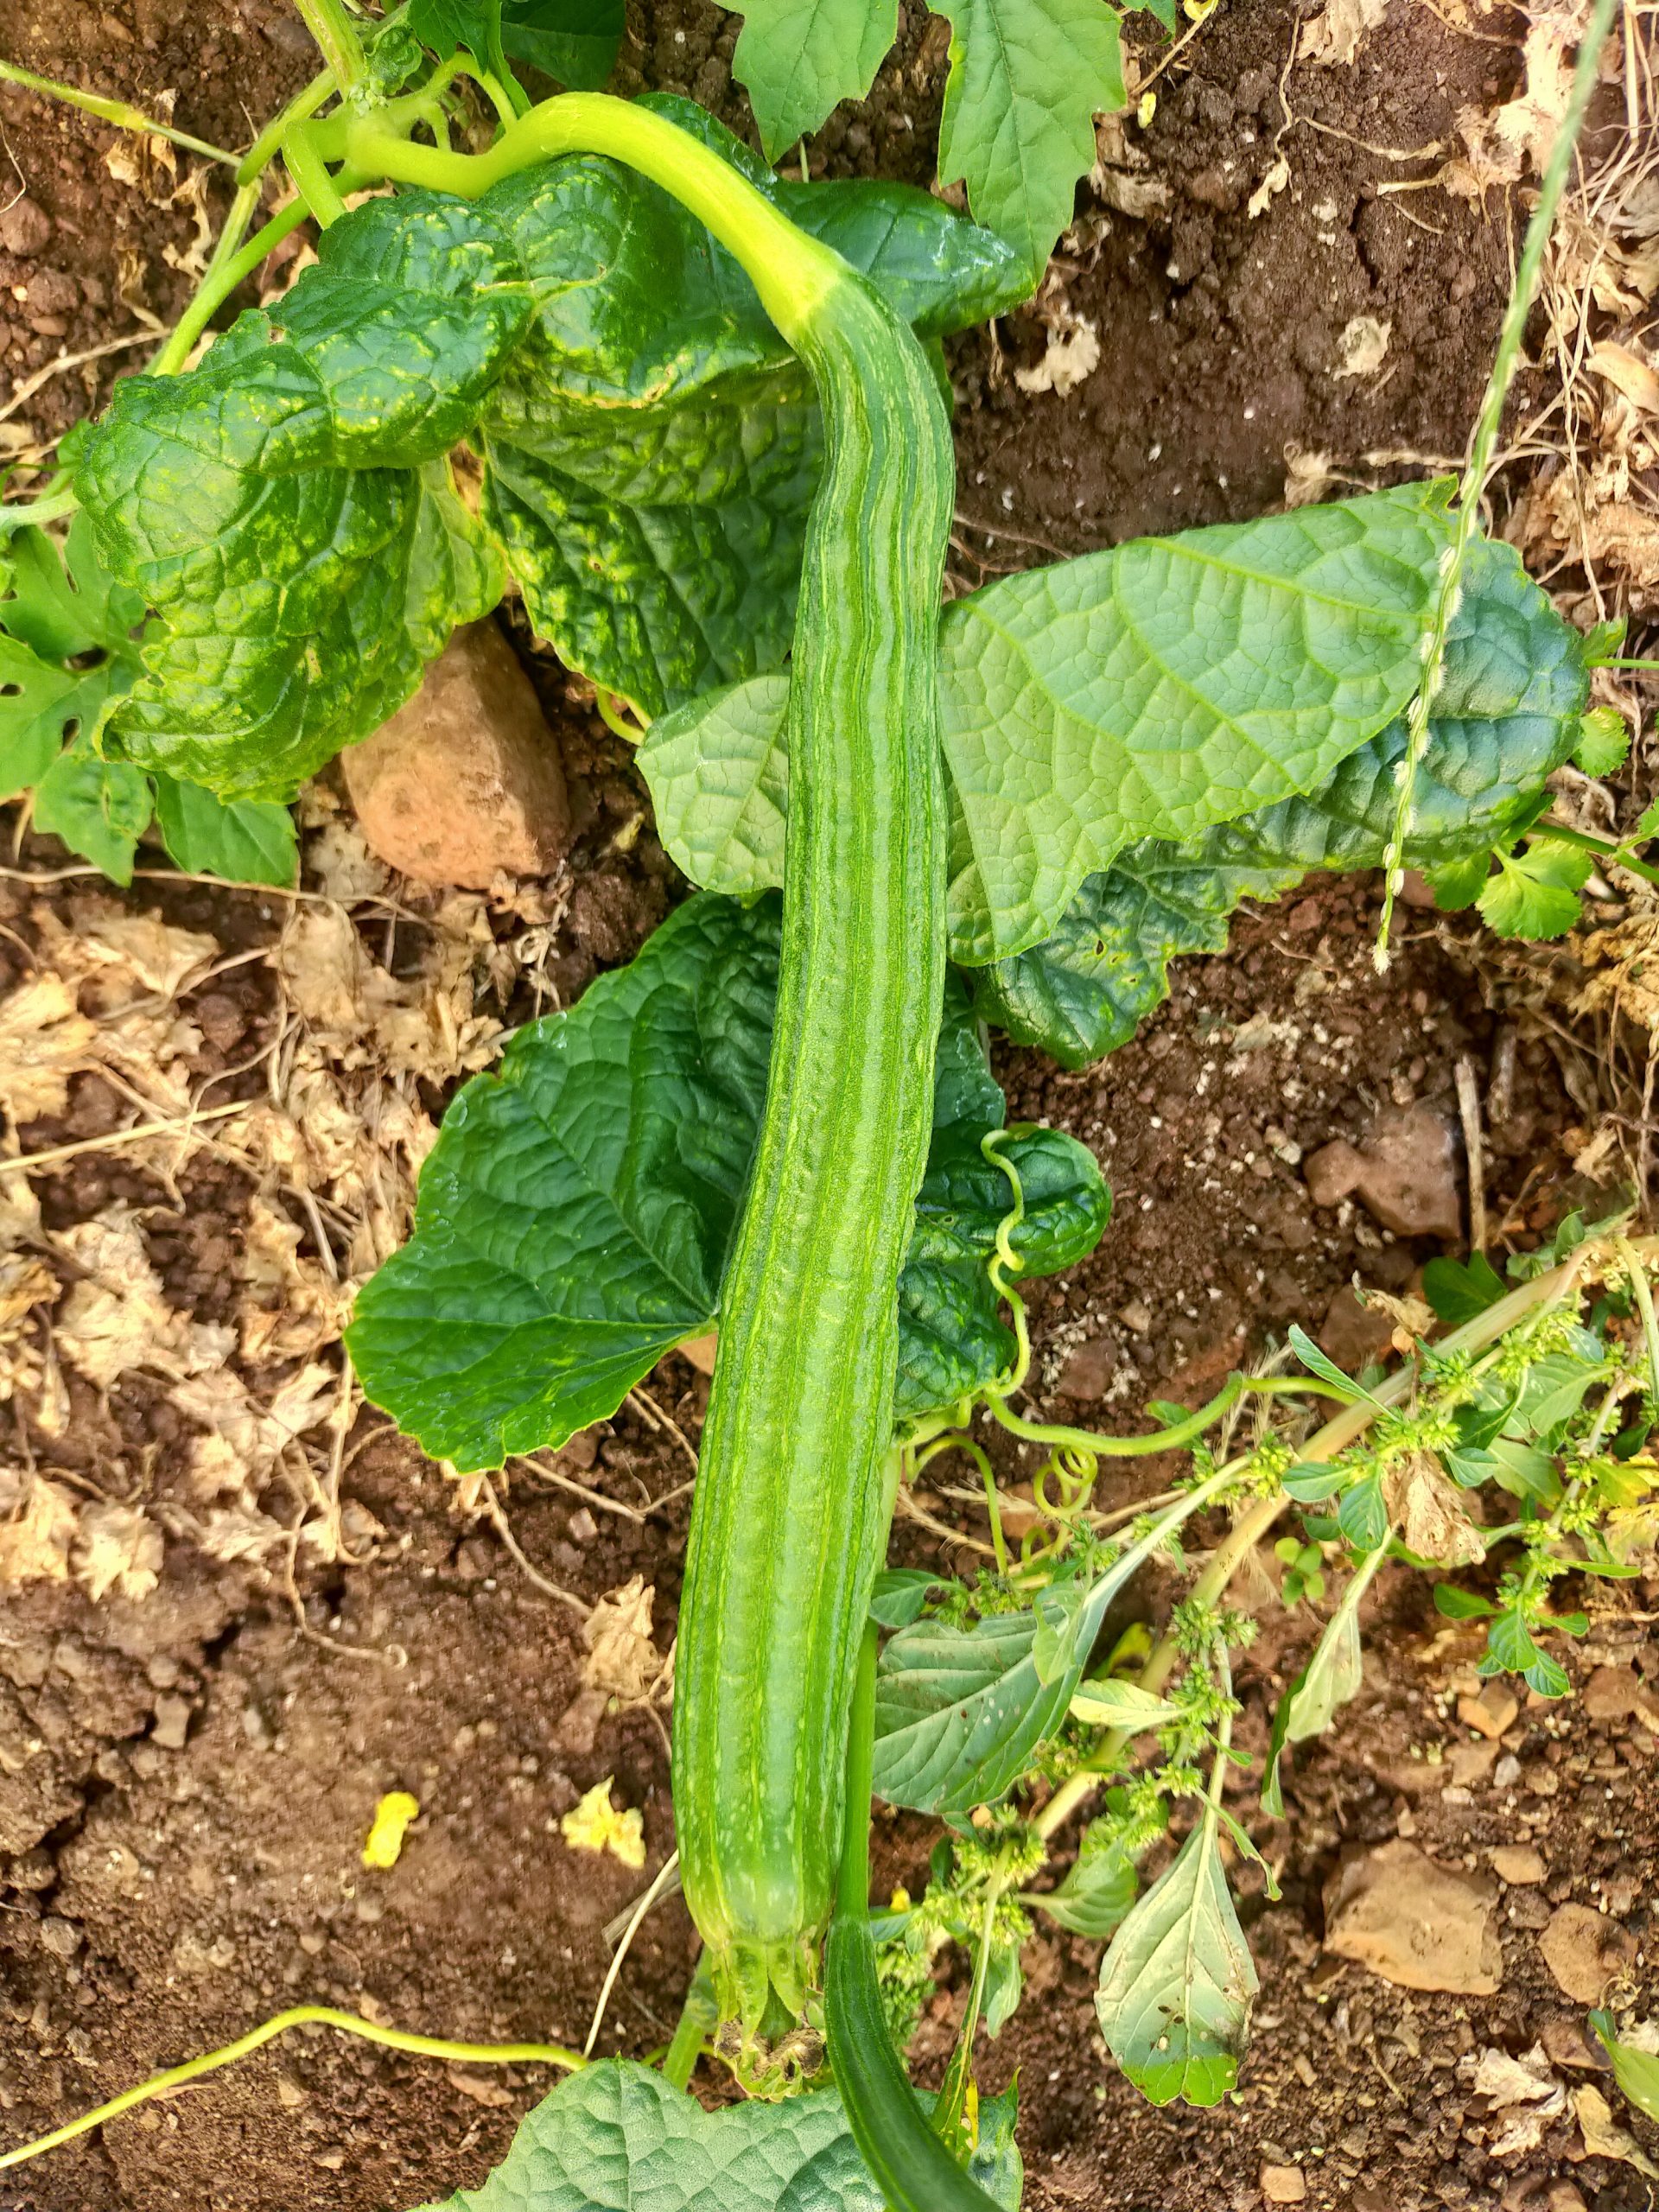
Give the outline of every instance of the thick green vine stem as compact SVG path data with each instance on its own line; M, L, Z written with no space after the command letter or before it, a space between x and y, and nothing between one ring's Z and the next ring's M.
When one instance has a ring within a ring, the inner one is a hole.
M16 2166L110 2122L138 2106L243 2058L291 2029L307 2025L323 2025L396 2050L467 2064L549 2063L575 2070L588 2063L582 2055L553 2044L480 2044L436 2038L378 2025L359 2016L330 2007L308 2005L290 2008L267 2020L230 2044L159 2073L41 2138L0 2154L0 2171Z
M784 2031L804 2012L833 1897L841 1831L847 1716L859 1638L886 1536L899 1275L929 1138L945 938L944 820L935 668L937 624L955 485L946 409L929 361L903 320L837 254L803 234L722 158L652 112L600 94L567 94L529 111L478 156L409 143L376 114L346 111L305 127L319 157L343 162L346 174L472 194L522 168L572 151L607 155L640 170L679 199L739 260L777 327L811 372L825 420L825 465L807 531L792 662L788 730L791 791L779 979L767 1091L747 1204L727 1267L720 1342L689 1545L677 1666L675 1785L685 1895L709 1948L721 2012L751 2038Z
M213 162L237 168L238 156L148 115L125 101L89 92L60 80L42 77L19 66L0 60L0 83L10 83L76 108L134 134L158 137Z
M825 1949L825 2012L830 2060L855 2141L891 2212L995 2212L995 2202L958 2166L942 2139L922 2114L887 2024L868 1917L868 1810L872 1791L876 1639L873 1626L863 1635L848 1737L846 1831L838 1873L836 1911Z
M1598 0L1579 49L1571 95L1550 153L1510 295L1468 460L1460 481L1454 537L1442 557L1441 582L1430 627L1424 641L1424 675L1408 712L1406 753L1396 772L1400 787L1383 863L1385 889L1373 957L1377 972L1386 971L1389 959L1389 939L1395 899L1403 880L1403 853L1411 824L1416 775L1428 742L1433 702L1440 687L1448 637L1460 602L1462 570L1478 523L1479 503L1491 463L1505 402L1522 353L1526 322L1536 293L1543 257L1598 74L1600 53L1619 6L1619 0Z

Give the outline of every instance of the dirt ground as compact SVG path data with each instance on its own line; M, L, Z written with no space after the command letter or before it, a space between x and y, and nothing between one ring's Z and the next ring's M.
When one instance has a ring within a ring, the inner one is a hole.
M385 880L326 791L308 825L304 899L143 878L121 899L30 836L0 878L0 1002L47 970L68 974L102 1027L46 1109L16 1117L17 1149L83 1148L36 1172L37 1230L71 1298L102 1264L89 1228L137 1224L173 1364L126 1370L113 1389L0 1329L16 1470L47 1469L79 1510L131 1507L165 1535L154 1588L91 1599L81 1568L10 1596L0 1621L0 2145L21 2139L289 2004L313 1999L456 2039L582 2038L610 1954L604 1930L647 1878L563 1844L559 1818L603 1777L642 1818L652 1872L672 1848L664 1710L585 1691L579 1610L638 1578L655 1591L654 1643L671 1644L703 1381L676 1355L605 1429L482 1491L426 1463L367 1408L312 1425L217 1499L203 1477L210 1332L238 1419L329 1359L342 1289L397 1211L442 1098L499 1033L628 957L679 893L622 748L538 658L532 671L564 739L582 834L558 880L459 903ZM1298 1761L1285 1823L1256 1826L1284 1898L1237 1876L1263 1987L1236 2100L1209 2113L1147 2107L1105 2059L1091 2005L1098 1945L1044 1934L1027 1955L1029 2001L982 2063L988 2088L1019 2075L1032 2212L1252 2212L1266 2166L1300 2169L1309 2205L1385 2212L1436 2206L1633 2212L1654 2200L1637 2168L1587 2151L1569 2096L1524 2140L1472 2082L1480 2051L1543 2050L1568 2088L1595 2079L1580 2003L1549 1973L1538 1939L1564 1904L1606 1914L1649 1975L1658 1802L1659 1586L1599 1586L1575 1665L1588 1699L1520 1711L1494 1742L1457 1719L1473 1650L1403 1573L1369 1607L1367 1688L1338 1732ZM1292 476L1370 484L1462 453L1507 289L1521 207L1427 186L1463 116L1512 97L1523 22L1398 1L1343 66L1294 60L1305 19L1271 0L1226 0L1164 78L1153 124L1116 138L1037 311L958 345L959 584L1043 556L1273 506ZM1459 1061L1487 1102L1485 1198L1497 1250L1530 1246L1573 1204L1605 1206L1636 1156L1606 1038L1562 1035L1549 966L1498 959L1468 925L1408 905L1386 979L1370 967L1376 882L1332 880L1238 922L1226 957L1190 963L1135 1042L1080 1076L1003 1049L1011 1113L1068 1128L1103 1158L1117 1215L1098 1253L1033 1301L1041 1403L1109 1427L1152 1395L1192 1399L1294 1319L1349 1359L1366 1348L1351 1277L1397 1291L1447 1239L1395 1237L1353 1205L1315 1207L1301 1166L1319 1144L1421 1107L1455 1128ZM0 2212L397 2212L481 2179L549 2078L541 2069L444 2067L309 2031L0 2181ZM112 174L109 129L0 87L0 149L28 200L0 184L0 450L34 453L86 410L188 296L196 218L178 173ZM309 47L283 0L15 0L0 21L0 56L144 103L211 142L236 146L309 74ZM1487 1997L1413 1995L1322 1952L1325 1885L1348 1855L1396 1838L1487 1878L1494 1847L1535 1847L1544 1878L1502 1889L1503 1982ZM937 26L906 0L904 38L867 111L842 111L810 148L812 169L929 178L944 72ZM729 65L737 19L696 0L634 0L622 79L688 91L741 126ZM133 1116L116 1027L162 1008L177 1080L231 1108L212 1142L106 1144ZM668 2039L696 1954L677 1900L645 1921L598 2044L640 2056ZM311 927L407 1021L331 1028L294 980ZM1250 1749L1316 1625L1273 1611L1242 1673ZM184 982L111 951L123 912L198 933L206 950ZM396 1867L368 1873L359 1857L377 1798L396 1788L423 1808ZM1080 322L1094 327L1100 365L1066 397L1018 381ZM931 1834L907 1817L879 1832L878 1877L920 1883ZM963 1994L958 1959L915 2046L924 2080L941 2068ZM351 1148L367 1128L404 1129L388 1198ZM1363 316L1389 329L1379 366L1344 375L1344 333ZM94 941L120 990L73 950Z

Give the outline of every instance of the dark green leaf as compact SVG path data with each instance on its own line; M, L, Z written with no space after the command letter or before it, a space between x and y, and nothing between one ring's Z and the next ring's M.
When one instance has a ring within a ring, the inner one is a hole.
M1338 1503L1337 1522L1343 1536L1355 1550L1363 1553L1374 1551L1384 1542L1389 1534L1389 1520L1380 1472L1364 1478L1344 1493Z
M141 601L115 586L98 560L87 518L77 515L62 556L41 530L25 525L0 543L0 798L10 798L41 781L70 738L96 734L109 702L130 685L137 663L130 632L145 612Z
M527 323L531 304L502 232L475 207L412 191L365 203L324 232L318 266L303 273L274 317L249 312L189 375L127 378L84 445L77 483L105 565L156 612L141 642L142 673L107 719L100 742L109 753L209 785L225 797L281 798L343 745L371 732L407 698L454 625L486 613L502 587L500 562L449 486L446 454L474 421Z
M1232 2088L1258 1981L1221 1864L1216 1815L1208 1808L1176 1858L1124 1919L1103 1962L1096 2008L1109 2049L1130 2080L1156 2106L1176 2099L1200 2107L1214 2105Z
M1025 1902L1039 1905L1060 1925L1078 1935L1097 1940L1110 1935L1131 1908L1140 1890L1137 1854L1126 1847L1122 1824L1108 1817L1090 1823L1084 1831L1076 1861L1058 1886L1052 1891L1027 1893Z
M1438 1318L1448 1325L1458 1326L1475 1319L1505 1294L1508 1287L1483 1253L1474 1252L1466 1263L1440 1256L1430 1261L1423 1270L1423 1293Z
M1491 1601L1475 1592L1465 1591L1454 1586L1440 1583L1434 1586L1433 1594L1435 1607L1444 1618L1454 1620L1492 1618L1498 1610Z
M1627 2099L1650 2120L1659 2123L1659 2056L1618 2040L1612 2015L1602 2010L1591 2013L1590 2023L1609 2056L1618 2085Z
M507 57L530 64L569 90L602 90L613 68L626 26L625 0L504 0L500 36Z
M289 886L296 880L298 859L296 823L289 808L270 802L221 800L201 786L157 773L153 779L156 819L166 849L177 866L188 872L215 875L231 881Z
M603 2206L648 2208L648 2212L881 2212L881 2200L855 2144L837 2095L825 2091L772 2102L752 2099L709 2113L652 2069L624 2059L601 2060L567 2077L522 2121L505 2162L476 2190L462 2190L425 2212L597 2212Z
M767 160L775 162L801 136L817 130L840 100L867 98L876 71L897 35L896 0L749 0L742 9L743 28L733 56L733 74L747 88Z
M1026 1770L1033 1752L1062 1722L1111 1600L1134 1573L1150 1546L1143 1543L1126 1551L1065 1611L1064 1650L1048 1624L1050 1674L1046 1681L1036 1662L1040 1623L1034 1610L990 1616L963 1628L925 1618L894 1636L882 1650L877 1674L874 1788L889 1803L953 1816L1001 1797Z
M1351 1402L1364 1399L1376 1402L1370 1393L1357 1384L1321 1350L1300 1325L1293 1323L1287 1332L1289 1346L1304 1367L1342 1393L1344 1398Z
M479 203L505 226L537 300L534 334L492 403L486 425L486 511L503 537L534 622L568 664L652 717L717 685L779 665L789 648L806 518L822 463L822 428L809 376L769 322L747 276L696 219L657 186L605 159L571 156L503 181ZM1011 303L1025 286L1017 260L1001 242L909 187L843 182L804 185L779 179L731 134L690 102L654 95L644 103L709 143L796 222L863 270L924 337L961 327Z
M1167 993L1166 962L1177 955L1225 950L1230 918L1242 898L1270 899L1312 869L1377 867L1391 830L1395 772L1406 748L1405 714L1347 757L1320 787L1179 844L1146 840L1126 848L1104 872L1089 875L1047 941L975 974L976 1001L984 1017L1014 1038L1077 1069L1119 1046ZM1472 550L1415 794L1407 862L1435 870L1436 895L1445 906L1472 903L1490 872L1491 846L1532 818L1544 793L1545 779L1570 753L1587 683L1578 639L1506 546L1478 541ZM763 818L768 793L755 792L732 823L732 861ZM1473 859L1457 863L1446 856L1473 847ZM1452 893L1451 875L1466 874Z
M35 786L33 817L35 828L59 837L71 850L86 858L114 882L124 886L130 883L138 840L151 819L153 803L149 779L134 769L100 759L86 737L78 737L51 765Z
M365 1389L434 1454L470 1469L550 1444L607 1415L665 1351L715 1322L725 1255L748 1172L766 1082L777 962L778 901L747 907L707 894L678 908L627 969L600 979L574 1009L518 1031L495 1072L474 1079L454 1102L422 1177L415 1236L361 1294L349 1339ZM979 1154L979 1138L1002 1121L1002 1103L959 990L950 994L938 1053L934 1156L918 1200L914 1243L899 1285L900 1347L894 1419L908 1421L989 1379L1013 1353L985 1266L1011 1201L1007 1179ZM1043 1130L1009 1139L1008 1154L1038 1196L1030 1249L1036 1270L1069 1262L1103 1228L1109 1205L1093 1157L1071 1140Z
M919 1618L932 1591L947 1586L940 1577L926 1570L889 1567L878 1573L870 1603L870 1617L882 1626L892 1630L906 1627Z
M1319 1504L1330 1497L1336 1484L1338 1470L1327 1464L1314 1462L1298 1463L1283 1476L1281 1486L1288 1496L1300 1503Z
M950 65L941 123L938 167L942 181L965 181L975 216L1009 239L1024 259L1032 285L1040 277L1056 238L1072 219L1076 185L1096 160L1094 117L1127 104L1118 16L1098 0L929 0L952 24Z

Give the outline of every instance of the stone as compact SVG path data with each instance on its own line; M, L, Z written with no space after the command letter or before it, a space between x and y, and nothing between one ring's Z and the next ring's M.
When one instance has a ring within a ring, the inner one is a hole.
M1513 1725L1519 1714L1519 1703L1513 1693L1497 1681L1488 1681L1478 1696L1460 1696L1456 1708L1459 1719L1493 1742L1502 1738Z
M1441 1866L1408 1842L1397 1840L1345 1860L1325 1887L1326 1950L1363 1967L1396 1986L1421 1991L1490 1995L1502 1986L1503 1966L1494 1906L1497 1887L1488 1879Z
M33 199L22 194L0 208L0 250L23 259L39 253L50 239L54 227L52 220Z
M1308 2193L1303 2169L1294 2165L1265 2164L1260 2168L1259 2184L1262 2194L1268 2202L1274 2204L1297 2204L1305 2202Z
M1586 1717L1598 1723L1612 1723L1625 1719L1638 1711L1643 1701L1643 1685L1630 1667L1603 1666L1594 1669L1584 1687L1580 1702Z
M1500 1846L1491 1853L1491 1863L1499 1879L1510 1886L1528 1886L1542 1883L1548 1870L1541 1855L1535 1847L1523 1846Z
M569 846L573 827L558 743L513 650L493 619L460 629L429 669L420 690L378 732L341 754L342 772L365 842L378 857L411 877L436 883L486 888L498 874L537 876L552 870Z
M1589 2006L1601 2003L1609 1983L1618 1978L1635 1958L1637 1944L1618 1923L1586 1905L1570 1903L1559 1906L1540 1938L1539 1948L1553 1978L1567 1995Z
M162 1695L156 1698L155 1723L150 1736L150 1743L162 1750L179 1751L185 1747L192 1713L191 1701L182 1695Z
M1599 2071L1607 2064L1606 2055L1598 2041L1592 2044L1580 2016L1556 2016L1544 2021L1539 2038L1551 2063L1556 2067L1590 2071Z
M1587 2212L1586 2200L1575 2184L1568 2181L1561 2181L1552 2184L1546 2200L1546 2212Z
M1486 1781L1494 1768L1497 1755L1497 1745L1489 1738L1473 1742L1456 1743L1448 1747L1441 1770L1453 1786L1468 1789Z
M1454 1140L1449 1124L1429 1107L1421 1103L1378 1117L1360 1148L1338 1139L1310 1156L1303 1172L1314 1204L1326 1208L1355 1195L1382 1227L1401 1235L1455 1242L1461 1235L1462 1216L1456 1175Z
M1079 1402L1102 1399L1109 1385L1116 1365L1116 1350L1109 1339L1102 1338L1085 1340L1072 1350L1061 1370L1057 1388L1061 1394Z
M1383 1357L1392 1350L1393 1321L1383 1311L1362 1305L1353 1288L1344 1284L1332 1297L1318 1332L1319 1346L1337 1364L1351 1373L1357 1373L1373 1360Z

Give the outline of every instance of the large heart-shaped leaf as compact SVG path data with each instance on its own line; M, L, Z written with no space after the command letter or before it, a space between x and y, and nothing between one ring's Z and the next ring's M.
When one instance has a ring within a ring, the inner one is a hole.
M807 513L823 462L821 422L809 374L780 339L741 269L664 190L597 157L566 159L503 181L481 203L506 227L537 297L535 331L493 402L485 427L487 512L501 535L534 623L569 664L653 716L716 685L779 664L789 649ZM781 181L711 117L685 100L656 95L643 102L711 147L791 219L864 272L925 337L961 327L1007 305L1025 287L1016 260L1001 242L908 187Z
M347 1339L365 1389L433 1454L471 1469L563 1440L609 1413L664 1351L716 1321L724 1261L748 1176L766 1084L777 971L779 902L772 896L751 909L708 893L677 909L628 968L596 982L574 1009L519 1031L494 1073L474 1079L454 1101L422 1179L414 1236L363 1291ZM909 1421L990 1379L1014 1351L986 1268L1012 1200L1008 1179L979 1151L980 1137L1002 1122L1003 1096L988 1071L963 990L952 986L938 1046L933 1147L900 1287L896 1419ZM1027 1197L1014 1248L1031 1274L1069 1266L1097 1241L1110 1205L1092 1155L1060 1132L1013 1132L1007 1145Z
M189 376L129 378L82 447L76 481L105 566L156 611L140 645L141 672L106 718L99 741L106 754L206 784L225 796L280 799L344 744L369 734L405 701L455 625L487 612L503 586L501 563L450 486L446 453L470 426L527 324L531 303L500 231L476 209L432 194L369 201L326 231L317 266L302 276L275 315L248 312Z
M1295 513L1133 544L1004 579L947 607L940 630L941 734L951 791L951 953L973 965L1011 955L1051 933L1083 882L1139 836L1189 842L1211 826L1319 785L1408 704L1421 668L1420 642L1448 530L1442 486L1416 486ZM702 701L655 726L641 754L668 849L694 878L735 892L780 879L787 779L781 739L785 685L765 676Z
M974 971L975 1003L988 1022L1077 1069L1120 1046L1167 993L1167 962L1175 956L1224 950L1230 916L1242 898L1270 899L1311 870L1379 867L1390 833L1407 734L1404 714L1342 762L1320 788L1213 828L1185 845L1145 839L1122 851L1108 870L1087 877L1052 937L1024 953ZM1587 685L1581 641L1505 545L1478 541L1471 551L1425 753L1418 771L1406 862L1429 868L1468 854L1483 855L1533 816L1551 774L1573 751Z

